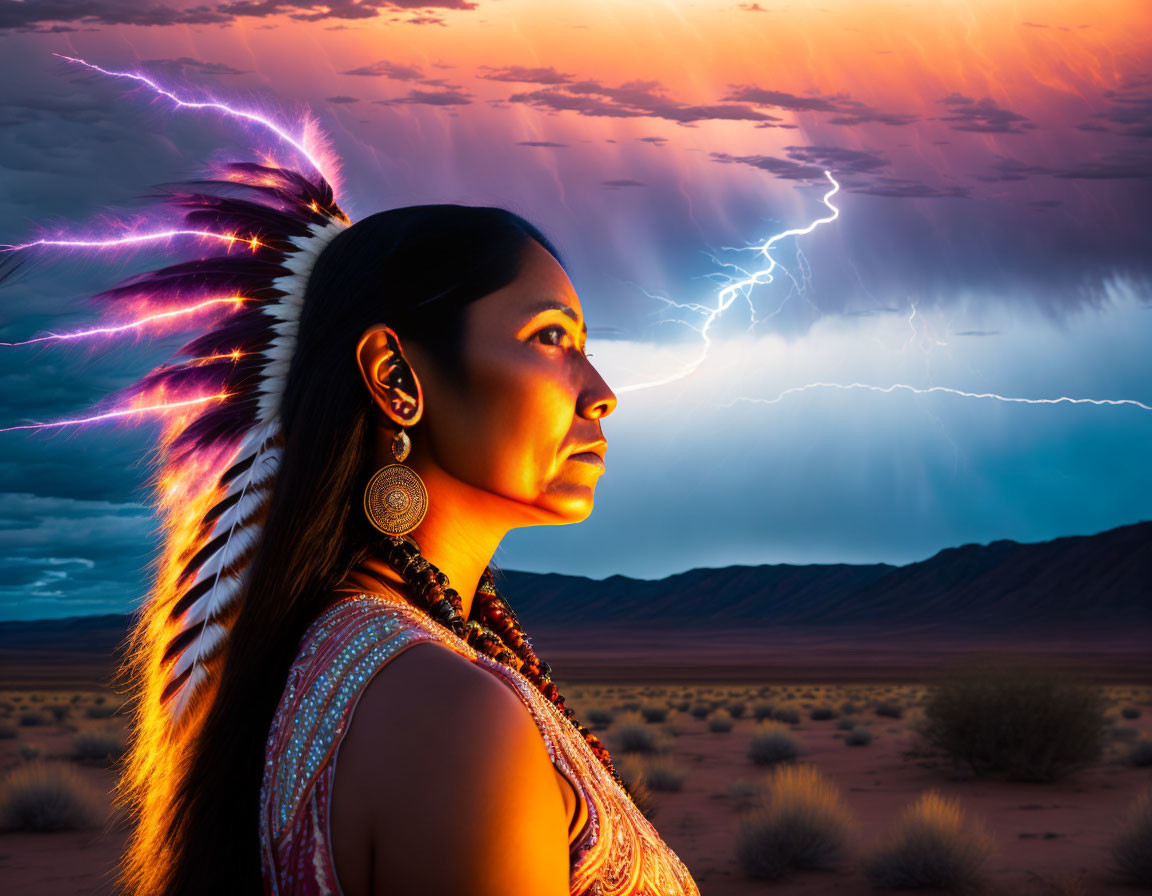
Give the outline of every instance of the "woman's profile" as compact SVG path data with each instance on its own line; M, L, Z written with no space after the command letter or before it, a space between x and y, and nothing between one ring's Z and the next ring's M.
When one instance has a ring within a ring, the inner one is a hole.
M174 361L154 370L120 396L131 407L166 411L153 480L166 538L121 674L133 700L132 745L117 801L134 824L116 883L127 894L461 894L670 894L699 892L684 865L638 809L602 743L576 719L498 587L489 563L503 536L516 527L580 522L590 514L606 448L600 421L614 410L616 397L586 355L584 309L553 244L533 225L507 209L444 204L396 208L350 222L325 179L269 164L236 163L172 196L188 231L212 237L199 256L129 280L100 296L114 307L220 307Z

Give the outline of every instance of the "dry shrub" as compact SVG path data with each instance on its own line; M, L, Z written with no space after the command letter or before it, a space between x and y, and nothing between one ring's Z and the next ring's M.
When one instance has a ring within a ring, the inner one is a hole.
M814 707L809 714L809 718L814 721L827 721L835 718L837 714L833 708L829 706L823 705Z
M0 725L0 739L13 739L17 737L18 733L16 727L7 722L2 722Z
M48 718L43 712L32 710L20 712L19 721L20 726L40 726L48 724Z
M753 808L759 804L759 799L762 795L761 787L758 783L745 778L736 778L728 782L723 791L717 795L733 800L735 810L741 812Z
M1145 887L1152 887L1152 788L1145 790L1134 802L1125 820L1124 826L1112 845L1111 852L1116 872L1127 881Z
M757 722L772 718L774 708L773 704L766 702L759 702L754 705L752 712L753 717Z
M844 741L847 746L866 746L871 744L873 739L872 731L868 728L863 726L857 726L848 731L845 735Z
M1152 739L1144 737L1132 744L1126 758L1127 763L1136 767L1145 767L1152 766Z
M777 721L789 724L798 724L800 721L800 714L798 709L792 706L779 706L773 712L772 718Z
M18 767L9 774L0 786L0 829L30 832L45 832L93 829L100 824L100 799L75 768L64 763L37 761Z
M73 754L76 759L114 763L120 759L126 750L126 739L124 733L114 728L81 731L73 737Z
M796 759L799 752L798 744L789 727L779 722L768 722L761 725L751 739L747 755L756 765L765 766Z
M592 726L598 728L604 728L612 724L614 716L610 710L602 707L592 707L587 712L587 719Z
M739 701L728 702L726 708L731 717L735 719L742 718L746 710L746 703Z
M976 775L998 771L1017 781L1055 781L1090 764L1101 757L1107 725L1104 701L1099 689L1073 681L1057 668L1021 661L985 660L934 686L926 703L920 733L930 744L969 766Z
M641 708L641 712L646 722L653 723L663 722L667 719L668 713L668 707L665 705L651 704L653 705L646 705Z
M659 751L661 743L656 731L649 727L640 714L635 712L629 712L620 717L611 733L618 751L625 753L654 753Z
M958 804L930 790L902 814L884 843L864 863L865 875L874 886L890 888L930 887L955 892L975 888L981 881L983 866L991 849L991 839L980 825L968 825Z
M645 783L652 791L661 792L676 792L680 791L687 776L687 771L670 759L662 757L649 760L644 765L643 775Z
M732 730L734 722L732 716L724 709L719 709L708 719L708 727L710 732L717 733L726 733Z
M839 867L847 856L853 822L834 785L811 766L781 766L772 773L762 803L742 818L737 829L736 858L739 866L749 877L773 880L782 878L796 870L833 870Z
M903 717L904 709L900 703L890 700L885 700L877 703L873 710L877 716L898 719Z

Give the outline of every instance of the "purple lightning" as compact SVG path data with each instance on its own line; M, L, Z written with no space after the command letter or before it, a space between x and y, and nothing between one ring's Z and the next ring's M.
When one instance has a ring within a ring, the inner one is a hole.
M134 245L147 242L168 239L179 236L192 236L201 238L214 239L230 243L244 243L254 250L260 247L261 243L256 237L243 238L233 234L223 234L209 231L172 229L163 231L102 240L60 239L42 239L19 245L0 245L0 251L18 251L41 246L54 246L68 248L93 248L100 249Z
M170 99L180 108L217 110L231 116L257 123L270 131L301 154L329 183L335 185L334 171L330 172L327 167L301 139L296 138L269 119L257 113L235 108L217 101L201 102L188 101L165 89L146 76L132 72L122 72L108 70L79 58L58 54L52 54L60 58L108 76L129 79L142 83L158 94Z
M146 406L124 408L84 418L78 418L46 422L39 422L9 427L0 428L0 433L21 430L54 428L102 421L108 419L129 416L134 414L161 411L205 403L211 401L221 401L228 397L228 393L218 393L209 395Z
M19 342L0 342L0 346L14 347L33 344L46 341L80 339L92 336L118 333L142 327L153 322L193 313L208 307L220 304L228 304L238 309L246 299L238 295L226 298L209 299L188 307L152 314L131 322L120 325L94 328L87 330L58 334L51 334Z

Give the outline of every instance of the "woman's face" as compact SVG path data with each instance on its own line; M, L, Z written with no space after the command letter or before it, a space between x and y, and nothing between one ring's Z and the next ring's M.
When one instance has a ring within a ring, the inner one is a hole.
M564 269L536 240L529 240L521 273L511 284L470 304L465 308L463 361L459 377L443 375L433 359L424 355L417 346L403 348L420 381L423 394L423 417L412 432L414 468L430 462L453 479L503 500L512 512L521 514L520 525L581 521L592 511L595 484L604 470L605 441L599 421L616 407L615 395L584 354L587 331L580 302Z

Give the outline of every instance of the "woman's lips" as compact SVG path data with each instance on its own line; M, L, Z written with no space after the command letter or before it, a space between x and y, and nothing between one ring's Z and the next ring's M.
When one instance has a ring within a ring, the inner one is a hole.
M581 452L570 455L569 459L575 460L579 462L584 463L604 469L605 467L605 462L599 455L592 452Z

